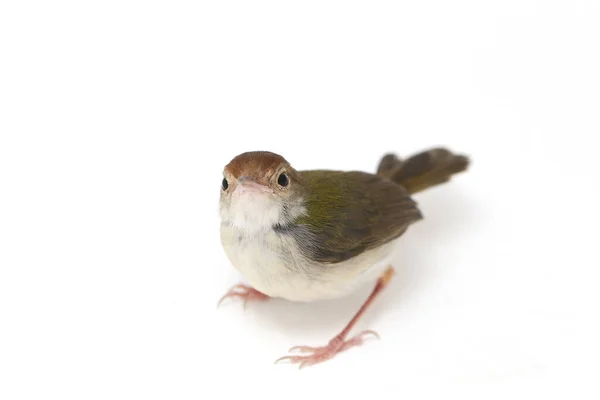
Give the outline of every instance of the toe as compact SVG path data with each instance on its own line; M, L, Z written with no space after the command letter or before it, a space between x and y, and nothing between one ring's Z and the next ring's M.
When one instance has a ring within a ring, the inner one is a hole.
M309 352L313 352L319 349L315 347L305 346L294 346L287 351L290 352L299 352L304 353Z

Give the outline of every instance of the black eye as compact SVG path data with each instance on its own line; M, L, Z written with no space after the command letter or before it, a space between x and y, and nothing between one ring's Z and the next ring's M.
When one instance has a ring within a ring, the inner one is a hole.
M228 182L226 178L223 178L222 183L222 190L227 190L228 186Z
M288 176L284 173L281 173L278 178L278 184L283 187L285 187L289 184L289 180Z

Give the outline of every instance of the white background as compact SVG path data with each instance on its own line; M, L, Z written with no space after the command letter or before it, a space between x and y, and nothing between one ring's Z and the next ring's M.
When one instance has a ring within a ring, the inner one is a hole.
M238 1L138 2L124 0L93 2L3 1L0 10L0 399L217 399L224 395L275 398L405 398L597 398L600 353L598 223L600 72L600 6L598 1L301 1ZM293 364L272 365L291 345L323 345L342 328L368 294L364 291L342 300L310 304L292 304L277 300L247 306L231 301L216 309L217 298L241 279L227 261L219 243L217 206L222 167L242 151L264 149L281 153L298 169L317 168L374 170L381 156L390 150L404 156L439 144L472 157L472 168L449 183L416 196L426 218L407 233L395 265L399 273L354 330L375 329L382 337L301 372Z

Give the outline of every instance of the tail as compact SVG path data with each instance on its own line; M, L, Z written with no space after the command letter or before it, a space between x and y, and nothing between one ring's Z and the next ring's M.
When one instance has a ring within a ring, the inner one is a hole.
M465 171L469 164L469 160L466 156L455 154L444 148L434 148L413 155L404 160L399 159L395 154L385 154L381 160L377 170L377 174L386 177L403 186L412 194L422 191L429 188L449 181L452 175Z

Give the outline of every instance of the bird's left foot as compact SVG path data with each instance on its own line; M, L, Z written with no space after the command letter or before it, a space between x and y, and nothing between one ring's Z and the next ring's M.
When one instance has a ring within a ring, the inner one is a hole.
M343 336L338 336L330 341L328 345L320 347L298 346L292 347L288 352L292 352L296 351L304 353L313 353L309 355L287 356L282 357L274 362L277 363L287 360L295 364L300 364L298 368L302 368L309 366L331 359L337 354L352 347L362 345L367 337L371 336L379 340L379 335L375 332L371 330L367 330L362 332L350 339L346 340Z

